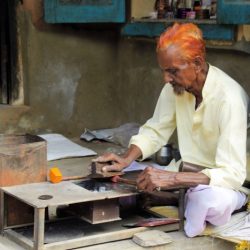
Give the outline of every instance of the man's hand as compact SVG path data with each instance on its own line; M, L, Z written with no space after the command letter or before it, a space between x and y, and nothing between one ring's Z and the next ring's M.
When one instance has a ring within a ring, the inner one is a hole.
M130 163L128 160L115 154L111 153L106 153L93 160L93 161L103 163L107 162L107 165L103 166L102 170L103 172L116 171L121 171L129 165ZM108 162L111 162L111 164L108 164Z
M159 189L161 190L165 190L173 188L188 187L194 187L200 184L203 184L208 185L210 181L210 179L204 174L200 172L196 173L188 172L174 172L156 169L152 167L148 167L138 176L137 181L137 185L139 190L143 190L149 192L151 192Z
M175 187L176 183L176 177L175 179L177 173L163 170L156 169L152 167L148 166L138 177L137 180L137 185L139 190L143 190L149 192L155 191L159 188L161 189L165 189Z
M107 166L106 164L102 169L103 172L116 171L121 171L128 166L135 160L139 158L141 155L142 154L140 149L135 145L132 144L127 151L123 156L119 156L115 154L111 153L107 153L102 155L92 161L104 163L107 162ZM108 164L108 162L111 162L111 164Z

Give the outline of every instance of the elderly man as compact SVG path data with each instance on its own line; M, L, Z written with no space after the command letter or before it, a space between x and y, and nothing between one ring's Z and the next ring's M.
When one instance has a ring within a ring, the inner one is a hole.
M239 84L222 71L206 62L205 53L205 43L202 37L202 33L195 24L175 24L169 28L161 35L157 45L157 54L159 65L162 71L165 82L152 118L141 127L138 135L132 137L127 153L122 157L112 154L106 154L95 159L101 162L112 161L112 165L104 167L104 171L121 170L137 159L143 160L154 153L167 143L173 131L177 128L179 147L183 161L187 165L193 165L200 166L202 170L196 173L186 172L173 172L155 169L151 167L146 168L138 177L137 182L139 189L150 192L159 188L164 189L181 186L187 187L185 214L186 219L185 232L189 237L193 237L201 233L204 229L207 221L215 225L223 225L229 220L233 211L242 207L246 202L246 196L239 190L246 176L246 142L247 120L247 96Z

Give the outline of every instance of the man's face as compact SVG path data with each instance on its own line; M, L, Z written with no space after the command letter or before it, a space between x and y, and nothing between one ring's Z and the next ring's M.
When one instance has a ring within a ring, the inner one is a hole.
M195 70L195 66L194 63L188 62L184 60L178 52L178 49L172 46L165 50L159 51L157 55L159 65L163 73L163 75L165 83L169 83L173 86L174 92L175 94L179 95L183 94L185 90L191 93L193 93L193 88L195 84L197 78L197 74Z

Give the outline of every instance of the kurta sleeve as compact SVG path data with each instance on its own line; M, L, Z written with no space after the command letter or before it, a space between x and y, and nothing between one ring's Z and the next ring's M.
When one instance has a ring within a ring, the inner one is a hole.
M131 139L130 144L134 144L140 148L142 152L142 156L141 160L142 160L150 156L157 151L164 145L166 144L176 127L175 114L175 98L171 84L166 84L163 88L160 95L152 118L147 121L140 129L138 135L133 136Z
M246 148L247 126L247 106L243 99L235 98L235 100L224 102L220 109L220 114L219 125L220 135L217 146L215 163L216 165L214 169L206 169L202 171L205 174L210 178L210 185L220 186L237 190L241 187L246 177Z

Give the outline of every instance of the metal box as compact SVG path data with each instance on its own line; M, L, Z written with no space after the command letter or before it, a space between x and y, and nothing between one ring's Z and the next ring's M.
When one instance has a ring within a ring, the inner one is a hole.
M21 184L30 183L41 182L46 181L47 171L47 158L46 141L38 136L26 134L27 135L0 135L0 186L9 186Z
M120 212L119 207L119 201L118 197L113 199L98 200L94 201L86 202L80 204L76 204L70 205L71 209L71 211L75 211L73 213L79 216L84 220L92 224L96 224L114 221L120 220L121 219L119 215Z
M46 181L47 177L47 156L46 141L39 136L26 134L24 135L3 135L3 133L0 137L0 187L17 185L21 184L41 182ZM9 208L7 212L7 225L13 225L26 223L33 220L33 213L30 207L20 202L9 197L7 201Z

